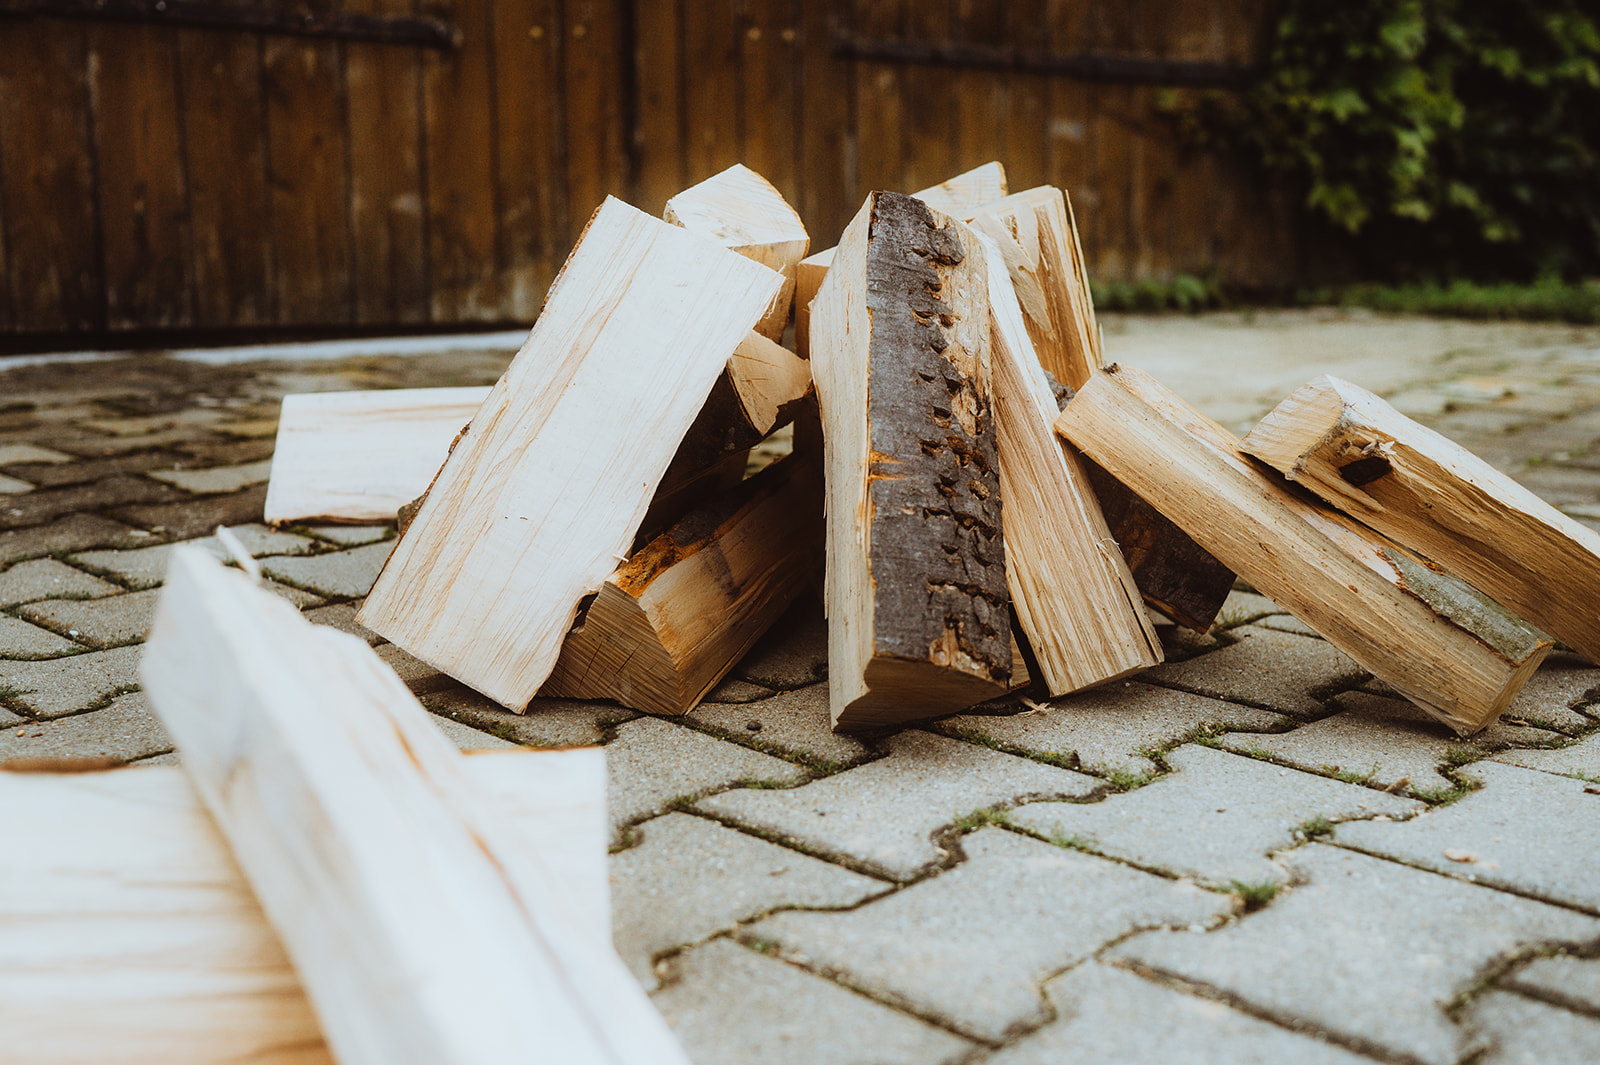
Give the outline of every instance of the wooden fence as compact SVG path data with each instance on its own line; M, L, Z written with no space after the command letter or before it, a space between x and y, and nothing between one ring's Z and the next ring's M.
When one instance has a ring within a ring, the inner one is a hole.
M1071 192L1094 273L1119 280L1206 273L1249 284L1282 279L1294 256L1284 209L1225 160L1184 154L1161 122L1154 104L1172 86L1227 83L1258 58L1271 0L931 0L339 0L298 8L302 0L0 0L0 333L51 334L206 328L401 327L528 320L590 212L610 193L655 213L673 192L741 160L772 180L806 218L816 248L831 244L870 188L916 189L994 157L1006 163L1014 189L1055 182Z

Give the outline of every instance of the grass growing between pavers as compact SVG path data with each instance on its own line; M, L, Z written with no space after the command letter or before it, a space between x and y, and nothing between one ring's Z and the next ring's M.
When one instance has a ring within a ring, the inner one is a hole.
M1284 885L1272 881L1246 882L1232 879L1225 887L1217 889L1223 893L1230 894L1238 897L1241 901L1244 913L1252 913L1264 908L1278 895Z

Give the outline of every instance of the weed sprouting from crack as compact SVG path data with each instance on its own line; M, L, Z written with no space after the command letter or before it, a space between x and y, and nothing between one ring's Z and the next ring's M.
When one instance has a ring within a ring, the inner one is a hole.
M1444 757L1446 764L1455 767L1459 767L1473 763L1485 757L1485 752L1476 747L1465 744L1452 743L1447 747Z
M1272 881L1249 882L1233 880L1224 888L1225 892L1236 895L1241 899L1246 913L1254 912L1263 908L1273 900L1281 889L1282 885Z
M1319 767L1324 774L1342 782L1360 785L1369 784L1377 774L1380 768L1378 764L1374 764L1364 771L1344 769L1340 766L1326 764Z
M1313 840L1331 835L1335 828L1335 823L1322 815L1317 815L1304 822L1295 829L1296 833L1306 840Z
M1009 811L996 807L989 807L975 810L954 820L953 827L962 832L968 832L987 826L1007 826L1012 822Z

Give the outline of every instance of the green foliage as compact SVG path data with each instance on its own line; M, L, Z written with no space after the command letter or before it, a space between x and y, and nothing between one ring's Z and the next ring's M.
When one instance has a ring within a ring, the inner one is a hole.
M1190 314L1227 305L1226 296L1220 283L1214 279L1203 279L1188 275L1180 275L1169 281L1150 279L1136 282L1102 281L1091 279L1091 295L1095 306L1099 311L1154 312L1173 310Z
M1427 283L1392 286L1369 284L1352 285L1339 289L1303 292L1301 302L1359 307L1388 312L1494 320L1556 320L1584 324L1600 324L1600 282L1566 282L1556 277L1546 276L1527 284L1505 282L1484 284L1460 278L1447 284Z
M1293 182L1306 210L1332 234L1340 234L1361 275L1404 280L1448 276L1530 279L1545 274L1572 278L1600 273L1600 62L1600 19L1589 0L1356 0L1341 4L1286 0L1261 78L1242 94L1211 92L1172 109L1203 144L1242 149L1273 177Z
M1249 882L1234 880L1227 885L1227 891L1238 896L1243 903L1245 912L1253 912L1264 907L1274 899L1280 889L1280 885L1271 881Z

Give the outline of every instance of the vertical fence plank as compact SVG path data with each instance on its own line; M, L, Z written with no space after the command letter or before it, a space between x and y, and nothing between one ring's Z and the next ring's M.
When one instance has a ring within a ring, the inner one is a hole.
M798 149L799 71L795 5L798 0L746 0L741 34L743 163L769 180L792 206L796 203L802 178Z
M200 327L260 326L276 321L271 214L266 167L266 132L259 36L186 29L177 33L194 284L194 323Z
M423 209L420 100L421 56L416 48L349 41L344 47L345 81L348 103L354 321L363 324L425 322L430 314ZM410 16L415 12L411 0L345 0L346 11L378 16Z
M902 167L904 157L901 146L907 121L904 67L893 62L856 61L854 121L859 149L858 200L872 190L900 190L903 178ZM907 0L857 0L854 13L853 31L857 37L868 41L898 37L903 24L902 11Z
M565 69L568 170L567 177L569 223L566 242L569 246L607 195L627 196L627 160L623 122L623 70L627 57L624 51L621 13L615 0L565 0Z
M343 324L353 319L352 264L349 207L348 140L339 43L270 36L263 41L263 74L267 114L269 179L274 237L277 301L280 324Z
M492 64L493 12L489 0L466 0L451 7L429 6L430 13L452 15L462 40L457 48L448 52L430 51L424 56L424 130L428 252L431 280L431 319L437 322L492 320L499 317L501 299L496 272L496 218L493 122L494 88Z
M800 77L799 124L800 164L804 178L796 206L809 230L814 249L833 246L862 200L858 178L858 144L852 118L854 83L851 63L833 56L833 37L840 0L800 3Z
M997 106L1003 109L1003 119L999 124L1002 134L1002 145L998 154L1007 167L1010 187L1019 191L1038 186L1045 181L1045 140L1049 105L1048 76L1030 72L1019 72L999 79L1003 90L997 100ZM1046 46L1041 39L1044 32L1045 0L1008 0L1004 7L1004 39L1006 47L1023 52L1036 52Z
M668 199L688 186L685 97L688 78L684 63L685 22L693 0L633 0L635 21L634 62L636 73L635 129L633 135L636 164L636 206L659 218Z
M1007 76L991 70L958 69L953 72L952 83L958 109L956 169L965 170L992 159L999 159L1009 168L1016 166L1013 161L1004 158L1003 130L1009 103ZM955 0L952 29L955 39L965 44L995 48L1003 46L1005 25L1004 0Z
M558 0L498 0L494 40L496 175L498 202L498 262L504 290L503 314L523 321L535 317L557 266L564 260L567 248L562 238L566 231L565 160L560 69L561 26Z
M741 161L742 145L740 137L741 101L741 0L693 0L685 9L685 97L688 119L687 150L687 182L692 185Z
M42 20L26 20L8 24L0 54L0 152L5 160L6 242L9 254L7 283L10 288L16 329L27 332L80 331L104 328L104 280L99 249L87 65L86 30L80 25Z
M1094 182L1092 146L1089 137L1091 110L1091 88L1079 79L1058 75L1050 78L1048 85L1048 114L1045 124L1044 162L1047 182L1064 189L1069 196L1081 237L1088 249L1097 239L1098 189ZM1082 51L1085 47L1087 7L1078 0L1047 0L1044 17L1047 33L1044 39L1048 47L1057 54L1068 55Z
M949 70L937 65L910 65L902 73L904 91L911 104L899 148L902 158L896 191L910 192L937 184L958 172L956 134L957 104L953 82ZM911 2L904 8L902 33L908 41L938 45L952 38L950 4L944 0L934 2Z

